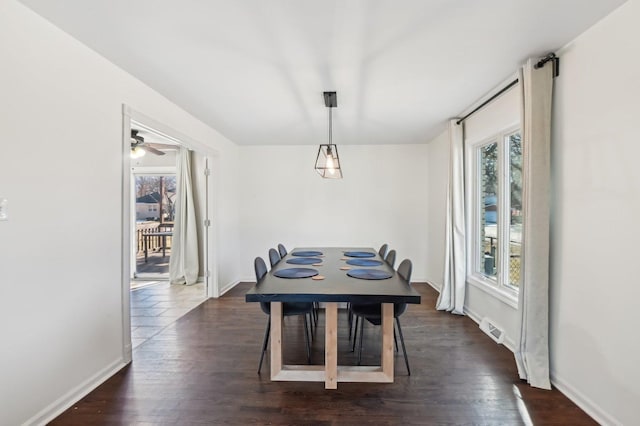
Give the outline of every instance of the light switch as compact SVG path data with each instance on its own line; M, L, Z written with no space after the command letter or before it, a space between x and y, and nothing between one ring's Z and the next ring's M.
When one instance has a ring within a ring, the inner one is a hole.
M0 221L7 221L8 219L8 200L5 198L0 198Z

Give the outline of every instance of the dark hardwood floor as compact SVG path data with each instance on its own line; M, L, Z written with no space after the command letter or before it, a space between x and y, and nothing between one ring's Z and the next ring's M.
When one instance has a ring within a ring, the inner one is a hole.
M244 302L244 294L252 285L243 282L218 300L208 300L137 348L132 363L53 421L54 425L142 424L201 425L229 424L234 425L260 424L315 425L356 424L394 425L399 424L429 425L442 424L509 425L527 424L544 425L589 425L598 424L557 390L547 391L534 389L519 380L512 352L488 339L471 319L435 311L436 292L424 283L413 285L423 296L422 305L411 305L401 319L413 375L407 376L402 354L396 352L395 365L396 380L394 384L338 383L338 390L324 390L324 383L274 382L269 381L268 355L261 376L256 373L266 318L257 304ZM305 363L306 357L300 317L285 318L286 362ZM379 328L366 324L363 364L378 362ZM349 345L346 313L340 312L339 363L355 362ZM324 359L322 313L313 344L313 360L319 364Z

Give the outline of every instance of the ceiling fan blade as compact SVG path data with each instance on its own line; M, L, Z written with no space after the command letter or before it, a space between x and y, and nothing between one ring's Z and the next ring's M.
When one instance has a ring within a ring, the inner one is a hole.
M142 144L144 145L139 145L140 147L141 148L147 151L157 155L165 155L165 152L163 152L146 144Z
M178 150L180 146L176 145L157 143L145 143L145 147L146 146L161 150Z

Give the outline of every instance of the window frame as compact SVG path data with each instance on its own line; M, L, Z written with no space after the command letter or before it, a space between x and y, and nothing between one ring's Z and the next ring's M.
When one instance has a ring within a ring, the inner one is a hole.
M508 154L510 138L514 133L520 133L522 139L522 130L520 124L513 124L476 141L465 141L466 184L467 226L470 236L467 240L467 282L485 292L490 294L514 308L518 309L519 287L512 286L509 282L509 244L505 250L504 245L505 236L509 235L510 218L508 214L510 207L510 177L509 172L510 158ZM496 267L496 278L481 273L481 261L479 251L480 239L481 214L483 210L480 205L482 198L481 180L478 175L480 171L481 148L493 143L497 143L498 155L497 165L498 187L496 196L497 214L496 232L499 255L499 261ZM522 190L526 184L524 180L525 174L523 170L522 179ZM524 152L524 140L522 140Z

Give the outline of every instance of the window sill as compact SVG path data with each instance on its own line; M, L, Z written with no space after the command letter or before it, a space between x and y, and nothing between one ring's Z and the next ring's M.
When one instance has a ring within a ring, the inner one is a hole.
M516 310L518 310L518 296L516 293L509 291L505 289L500 289L491 283L486 280L473 276L467 276L467 283L471 285L496 298L502 302Z

